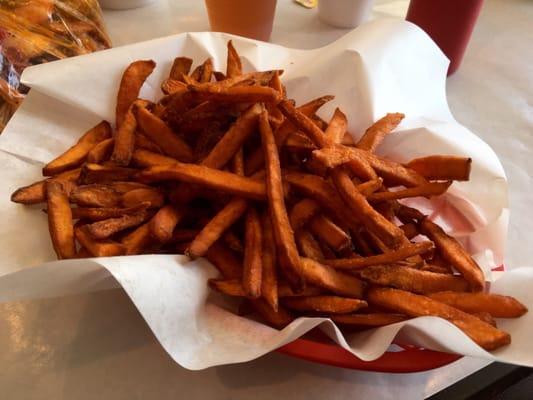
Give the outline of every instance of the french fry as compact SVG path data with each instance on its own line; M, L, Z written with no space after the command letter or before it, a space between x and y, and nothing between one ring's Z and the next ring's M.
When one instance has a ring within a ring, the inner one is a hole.
M297 297L287 298L283 299L283 305L289 309L298 311L334 314L347 314L358 310L367 306L366 301L357 299L347 298L336 296L331 296L324 295L320 296Z
M224 103L256 103L265 102L276 103L281 100L281 95L275 90L269 87L259 86L236 86L228 88L220 86L199 86L189 85L188 88L192 96L198 101L214 101Z
M132 104L139 96L139 92L147 77L151 74L154 69L156 64L153 60L143 60L139 61L136 61L130 64L123 73L117 97L116 112L116 123L117 129L120 129L128 110Z
M125 254L125 247L118 243L108 239L104 240L98 240L92 237L92 236L88 231L86 226L82 226L74 228L74 233L77 240L92 256L97 257L107 257L123 255Z
M166 95L170 95L178 93L182 93L187 91L187 85L188 84L184 83L185 78L185 74L178 79L167 79L162 82L161 87L162 92Z
M178 181L197 184L231 194L244 197L258 200L262 200L266 199L266 188L264 183L246 177L242 177L235 174L206 167L200 165L176 163L177 164L166 166L155 166L144 170L139 173L138 177L142 182L151 183L161 181Z
M262 229L260 219L255 209L251 208L247 212L245 224L245 243L243 269L243 288L248 298L257 298L261 296L262 266Z
M325 293L325 290L321 288L315 286L307 285L302 291L296 292L293 290L291 288L287 283L283 282L278 282L278 298L293 297L301 297L321 295Z
M232 250L239 253L243 253L244 249L241 239L232 231L228 230L222 235L222 239L225 244Z
M333 176L335 184L344 200L344 202L365 227L377 235L380 239L384 241L386 245L394 247L400 243L403 237L403 231L389 221L370 206L365 197L360 194L351 180L348 175L339 170L335 170Z
M244 142L254 131L257 127L257 123L258 117L261 111L261 107L259 104L255 104L242 114L211 151L205 159L201 163L202 165L213 168L220 168L224 166L242 146Z
M268 212L265 212L262 216L262 271L261 292L262 296L274 311L278 311L278 291L276 265L276 249L272 224Z
M369 180L363 183L358 184L357 183L356 188L363 196L367 197L371 195L382 187L384 181L380 178L376 178L378 179Z
M208 223L193 240L188 250L189 257L200 257L205 255L211 245L217 241L228 228L232 226L235 222L245 214L248 208L248 201L241 198L236 198L231 201L219 212Z
M497 323L496 322L490 314L486 312L479 312L477 313L473 313L474 316L494 327L497 327Z
M434 293L429 296L432 299L469 313L489 313L492 317L499 318L516 318L521 316L529 310L514 297L480 292L478 293L460 293L447 291L447 292Z
M334 322L344 325L350 325L362 327L378 327L392 324L406 320L407 318L404 314L380 313L369 313L367 314L355 314L339 315L335 315L331 317Z
M127 208L111 207L80 207L72 208L72 219L79 219L91 221L98 221L105 220L111 218L117 218L126 215L136 214L137 213L142 212L148 209L149 204L145 203L142 203L135 206Z
M356 145L359 149L366 150L373 153L386 136L396 128L405 116L403 113L389 113L369 127Z
M307 224L308 221L319 212L320 208L319 204L313 200L306 198L304 198L294 205L290 213L289 219L292 227L294 231L297 231Z
M454 324L476 343L486 350L494 350L510 343L511 339L509 334L494 327L469 314L424 296L414 294L401 290L389 288L371 288L368 293L368 303L403 313L411 317L426 316L435 316L443 318Z
M159 209L157 213L152 218L149 223L150 231L153 237L161 243L165 243L171 240L174 229L179 222L183 217L183 212L178 209L173 205L167 203L167 205Z
M335 251L340 251L351 245L351 239L345 232L330 219L322 214L319 214L311 219L309 226L310 231L318 238L324 242Z
M51 178L39 181L27 186L17 189L11 196L11 201L22 204L38 204L46 201L46 183L50 181L55 181L61 183L66 194L69 195L76 186L76 181L78 180L80 173L80 169L79 168L72 170L63 172Z
M362 298L364 285L363 282L354 276L339 272L328 266L308 258L301 258L301 268L302 274L306 282L326 289L338 295L354 298Z
M388 265L379 265L366 268L361 271L360 277L374 284L396 288L421 294L428 294L447 290L449 291L460 292L468 290L468 283L461 277L449 274L444 274L420 270L411 268Z
M99 240L106 239L116 233L139 225L145 221L148 216L145 211L132 214L127 214L119 217L98 221L90 224L86 226L88 233L94 238Z
M296 242L300 251L302 255L308 258L321 262L324 260L324 256L319 244L310 232L304 229L299 229L301 230L296 231L295 236Z
M285 148L292 152L306 153L310 153L317 148L308 137L298 131L295 131L288 135L284 143Z
M347 124L347 119L344 113L337 107L334 112L333 116L325 132L326 136L334 143L340 143L346 132Z
M184 162L189 162L193 160L193 154L191 149L185 141L184 141L177 135L160 119L151 113L144 107L136 107L138 123L144 134L158 146L159 146L164 153L171 157Z
M87 163L81 167L79 180L80 184L103 183L107 183L115 181L126 181L132 178L137 172L135 169L125 167L109 166L105 166L97 164Z
M239 56L233 45L232 41L229 39L227 46L227 57L226 78L232 78L238 76L242 74L242 64Z
M70 201L80 206L89 207L115 207L120 204L121 196L119 192L110 186L99 184L90 184L76 187L70 194Z
M150 167L160 165L171 165L176 164L177 160L173 158L165 156L161 154L155 153L151 151L143 149L136 149L133 153L132 157L132 161L135 166L144 167Z
M227 279L229 280L221 279L209 279L208 282L209 286L214 290L227 295L237 297L247 297L243 287L242 282L236 279Z
M137 128L137 120L135 114L136 107L143 107L145 106L144 102L138 100L133 102L127 111L122 123L115 133L113 152L110 159L116 164L122 166L128 166L130 162L135 146L135 141L136 137L135 133Z
M146 222L138 227L134 230L123 237L120 241L122 247L125 255L134 255L141 254L147 247L152 241L151 231L150 229L149 222Z
M277 255L280 267L291 286L297 290L304 287L304 283L300 274L300 260L294 237L294 233L291 227L285 206L280 163L278 153L273 134L268 121L268 116L265 109L260 116L259 121L259 125L266 169L266 183L269 209L277 248Z
M392 192L390 191L373 193L367 196L368 201L373 202L377 202L393 200L414 197L428 197L437 196L445 193L453 181L446 181L444 182L430 182L426 184Z
M472 159L467 157L435 155L415 159L406 164L406 167L415 171L427 179L434 180L452 180L465 181L469 180L471 168Z
M390 264L398 261L402 261L412 256L422 254L432 250L434 248L433 243L429 241L426 241L402 246L397 250L392 251L382 254L367 257L353 258L326 260L325 263L337 269L360 269L375 265L379 265Z
M235 153L231 161L231 168L232 172L238 175L243 176L244 176L245 172L244 171L244 153L242 147Z
M191 73L190 77L194 80L198 82L209 82L211 79L213 68L212 59L208 58ZM184 80L188 76L183 76Z
M53 181L46 182L47 205L49 228L51 238L54 249L59 259L75 258L76 254L71 210L69 204L68 197L63 188L61 183Z
M109 138L102 141L96 145L88 152L86 160L90 163L95 163L97 164L108 160L113 150L114 144L114 138Z
M403 230L405 237L409 240L410 240L419 235L419 233L417 225L413 223L409 223L398 226Z
M139 188L127 192L122 195L121 200L121 204L125 207L132 207L136 206L140 204L144 204L148 203L150 208L158 208L163 206L164 202L164 195L158 190L154 188Z
M402 185L409 187L424 185L428 183L426 179L413 170L407 168L398 163L377 156L371 153L356 148L344 146L335 146L313 151L313 160L322 164L324 168L332 168L355 161L360 161L364 160L370 164L377 174L383 178L386 184L395 186Z
M173 232L170 241L169 239L169 243L188 242L189 242L199 233L199 229L191 229L181 228L177 227Z
M47 176L54 175L72 169L81 165L87 156L90 150L94 148L99 143L106 139L110 138L111 134L111 127L107 121L102 121L94 127L87 131L78 141L75 145L70 148L64 153L43 167L43 175Z
M484 279L483 272L474 260L464 249L457 240L445 233L443 229L425 217L421 222L420 226L422 233L430 238L434 243L442 257L452 265L456 270L460 272L469 283L473 291L481 291L484 287Z
M155 153L162 154L163 152L159 146L149 139L143 134L138 131L136 133L135 145L136 149L142 149ZM156 114L154 113L154 115L158 115Z
M187 75L190 71L193 61L192 59L185 57L176 57L173 62L169 75L169 79L173 79L177 80L181 79L181 74Z
M241 280L243 273L243 263L236 257L235 253L230 250L220 242L215 242L209 249L206 254L206 258L217 268L225 279L237 279Z
M292 322L293 318L284 308L280 307L276 310L272 309L272 307L263 299L255 299L251 301L255 310L259 313L266 323L277 329L281 329L288 325Z
M111 188L121 194L123 194L130 191L138 189L151 189L151 187L143 184L142 183L127 181L115 181L105 184L110 188Z

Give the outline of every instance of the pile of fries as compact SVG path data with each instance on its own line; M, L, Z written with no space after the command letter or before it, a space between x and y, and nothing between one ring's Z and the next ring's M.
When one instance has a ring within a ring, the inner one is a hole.
M52 243L59 259L160 253L185 254L192 258L205 257L220 271L220 278L208 282L214 290L240 298L268 324L280 329L299 316L327 316L341 326L359 329L382 326L418 316L439 316L453 323L483 348L491 350L510 343L509 334L497 328L494 318L515 318L528 310L513 297L484 293L484 274L460 243L420 212L401 203L402 199L420 196L427 197L442 195L454 180L469 180L470 158L438 155L415 159L404 165L374 154L377 147L401 122L403 114L388 114L368 128L356 144L347 133L347 117L337 108L328 123L316 115L319 108L334 98L327 95L298 106L288 98L280 78L282 70L243 73L240 58L229 41L226 73L215 71L210 58L191 72L192 59L177 57L168 78L162 84L163 98L157 103L138 98L141 86L156 66L152 60L137 61L129 65L123 75L117 99L115 132L105 120L84 134L77 143L42 169L46 179L13 192L12 201L25 204L45 203Z

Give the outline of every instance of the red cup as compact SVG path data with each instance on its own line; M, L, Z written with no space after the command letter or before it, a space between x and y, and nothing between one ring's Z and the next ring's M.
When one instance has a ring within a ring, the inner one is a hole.
M406 17L406 20L414 23L423 29L436 43L450 60L448 75L454 73L460 65L479 14L483 4L483 0L411 0Z

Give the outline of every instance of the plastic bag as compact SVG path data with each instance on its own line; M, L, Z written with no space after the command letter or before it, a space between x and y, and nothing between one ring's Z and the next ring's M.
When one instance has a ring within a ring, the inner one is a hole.
M84 54L103 49L109 48L111 44L105 29L100 8L97 0L0 0L0 133L22 100L29 89L20 84L19 78L24 68L28 66L63 58Z

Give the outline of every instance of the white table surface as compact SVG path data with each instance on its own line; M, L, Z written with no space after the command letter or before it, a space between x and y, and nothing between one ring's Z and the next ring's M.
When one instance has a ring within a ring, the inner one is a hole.
M436 370L413 374L396 374L368 373L313 364L274 353L245 364L212 368L198 372L188 371L175 364L159 345L135 308L121 290L109 291L63 298L0 304L0 391L5 399L175 399L269 399L274 397L294 399L393 398L421 399L434 393L486 365L485 361L466 358ZM507 264L512 267L532 265L533 249L527 242L533 227L533 193L531 189L533 130L533 28L533 0L487 0L462 66L448 81L448 96L451 109L458 120L478 134L493 147L501 158L509 178L511 218L507 257ZM105 18L115 46L186 31L209 30L202 0L160 0L149 7L126 11L105 11ZM311 48L322 46L343 35L346 31L329 27L318 21L314 11L305 10L288 0L279 0L272 42L292 47ZM373 17L405 15L408 0L376 0Z

